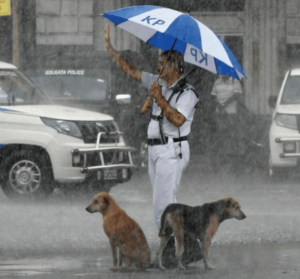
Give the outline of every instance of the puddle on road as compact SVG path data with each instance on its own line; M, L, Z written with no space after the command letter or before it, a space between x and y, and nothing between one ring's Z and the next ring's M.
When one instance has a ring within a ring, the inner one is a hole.
M281 250L280 253L277 253L277 262L282 266L289 268L300 270L300 249L297 249L295 252L295 249L288 249L284 250ZM299 244L298 247L300 246Z
M264 244L249 244L245 245L237 244L231 245L213 246L211 253L211 264L217 268L213 272L213 278L282 278L283 274L285 279L296 278L300 278L300 243L288 243L284 244L272 243ZM106 249L101 251L101 258L98 253L91 253L77 254L55 257L15 259L8 259L0 263L0 278L20 278L24 277L33 278L98 278L100 274L110 278L123 278L124 274L116 274L109 271L112 261L110 250ZM167 270L164 274L155 269L149 270L141 277L150 278L170 278L179 275L178 278L185 278L187 275L192 276L198 276L204 272L203 261L190 265L186 271L178 274L176 270ZM139 278L140 274L131 274L129 277L125 274L125 278ZM255 277L252 276L255 271Z
M236 244L224 246L224 249L219 250L217 246L214 248L213 257L214 263L217 263L217 268L220 268L224 270L228 273L228 269L232 268L244 270L257 271L258 273L253 277L248 277L251 278L257 278L261 277L266 278L282 278L284 273L286 279L291 278L300 278L300 242L290 243L279 243L273 242L271 243L250 244L242 245ZM270 276L268 277L259 276L263 274ZM247 276L242 277L244 278L248 278Z
M79 270L83 270L92 267L100 269L106 267L107 263L111 258L110 254L109 256L99 258L95 260L93 257L87 258L86 256L81 258L75 258L53 257L45 259L40 259L32 258L28 259L8 260L4 262L0 263L0 277L6 278L8 276L29 276L45 274L51 274L58 271L78 271L77 276L88 275L85 273L81 274ZM89 273L90 274L94 273Z

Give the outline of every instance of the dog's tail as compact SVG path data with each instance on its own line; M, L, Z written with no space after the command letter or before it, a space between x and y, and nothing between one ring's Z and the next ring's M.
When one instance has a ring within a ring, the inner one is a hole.
M161 224L159 233L159 237L165 236L168 233L164 230L166 229L166 216L168 212L166 211L168 210L165 210L162 215L161 218Z

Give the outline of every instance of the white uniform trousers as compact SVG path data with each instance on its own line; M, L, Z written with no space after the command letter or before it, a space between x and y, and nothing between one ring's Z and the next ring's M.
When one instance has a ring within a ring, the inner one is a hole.
M160 228L160 219L163 212L167 205L177 202L176 197L183 171L189 162L190 154L188 141L181 141L181 150L178 142L174 143L172 138L169 138L167 144L163 145L148 146L148 170L151 184L153 191L153 209L154 217L157 227ZM182 153L182 158L178 157L180 152Z

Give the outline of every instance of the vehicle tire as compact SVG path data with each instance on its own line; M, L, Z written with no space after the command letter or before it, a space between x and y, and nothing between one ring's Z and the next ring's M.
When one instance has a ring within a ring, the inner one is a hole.
M3 192L9 199L26 201L27 200L37 200L47 198L52 193L55 186L50 161L43 153L35 154L32 152L25 150L12 152L10 156L6 158L4 163L5 167L4 180L2 187Z

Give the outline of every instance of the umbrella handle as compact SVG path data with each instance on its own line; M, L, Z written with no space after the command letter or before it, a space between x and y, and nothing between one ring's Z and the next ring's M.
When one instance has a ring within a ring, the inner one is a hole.
M143 106L140 112L141 115L145 114L150 104L151 100L151 98L149 97L147 97L146 101L145 101Z

